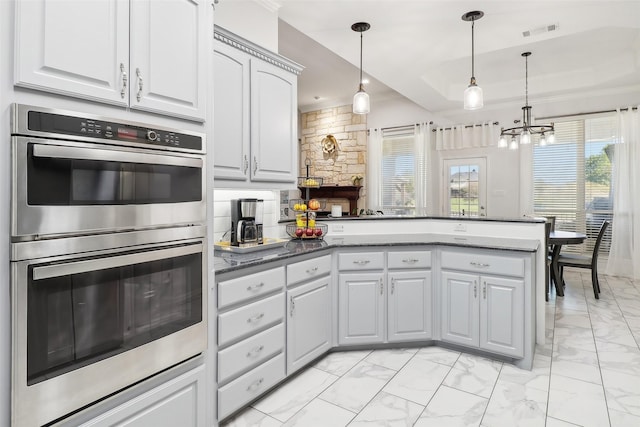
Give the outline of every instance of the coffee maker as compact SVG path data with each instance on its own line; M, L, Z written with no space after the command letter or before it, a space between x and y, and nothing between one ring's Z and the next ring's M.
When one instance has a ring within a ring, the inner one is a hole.
M235 199L231 200L231 235L230 244L233 246L251 246L258 245L263 243L263 209L264 201L260 199L246 199Z

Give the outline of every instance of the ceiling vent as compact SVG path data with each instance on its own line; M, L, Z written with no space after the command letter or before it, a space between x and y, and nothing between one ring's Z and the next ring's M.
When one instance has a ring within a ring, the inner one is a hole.
M528 37L535 36L548 32L554 31L559 29L559 23L554 23L556 24L551 24L535 28L530 30L524 31L523 32L523 37Z

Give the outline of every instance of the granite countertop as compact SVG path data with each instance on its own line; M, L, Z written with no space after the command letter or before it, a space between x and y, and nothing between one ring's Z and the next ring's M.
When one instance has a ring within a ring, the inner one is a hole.
M536 252L540 243L536 240L472 236L465 236L425 233L419 234L394 234L326 236L321 240L292 240L278 247L242 254L215 250L213 270L218 273L222 273L238 269L262 264L299 255L329 250L338 247L385 247L433 244L448 246L506 250L526 252Z
M371 215L357 216L346 215L339 217L331 217L331 216L319 218L323 221L331 221L376 220L410 220L431 219L457 221L457 222L464 221L499 222L524 223L540 223L545 222L545 218L535 217L460 217L438 216L424 216L402 215ZM281 223L288 223L294 221L293 219L283 219L278 222Z

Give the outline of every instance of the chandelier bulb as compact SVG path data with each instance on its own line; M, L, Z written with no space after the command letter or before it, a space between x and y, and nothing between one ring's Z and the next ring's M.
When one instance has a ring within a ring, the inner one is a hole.
M541 135L539 142L539 145L542 146L546 146L547 144L547 143L544 131Z
M517 150L518 148L518 144L515 136L513 136L509 144L509 149L512 150Z
M499 140L498 143L498 148L506 148L508 147L508 143L507 139L505 135L501 135Z
M547 144L551 144L555 143L555 135L553 129L549 134L546 139Z

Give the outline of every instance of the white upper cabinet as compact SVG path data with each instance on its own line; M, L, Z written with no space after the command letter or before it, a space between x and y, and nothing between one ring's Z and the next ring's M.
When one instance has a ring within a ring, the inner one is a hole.
M172 0L168 1L140 0L132 0L131 5L131 14L130 25L131 31L130 104L132 108L160 113L167 112L179 117L204 120L206 100L206 73L208 37L206 19L206 1L192 0Z
M251 67L251 142L252 164L251 175L253 180L264 181L295 182L297 177L297 76L285 71L274 65L262 61L252 60Z
M200 121L205 119L206 95L205 82L207 55L205 2L194 0L174 0L162 1L140 0L60 1L48 0L16 1L16 22L15 81L16 85L79 98Z
M250 57L244 53L226 44L216 41L214 45L214 123L214 169L216 178L247 181L249 177L248 173L250 149Z
M302 67L278 55L268 51L217 26L215 30L213 83L214 91L214 174L216 181L248 183L272 187L273 183L295 184L298 173L297 115L297 77Z

